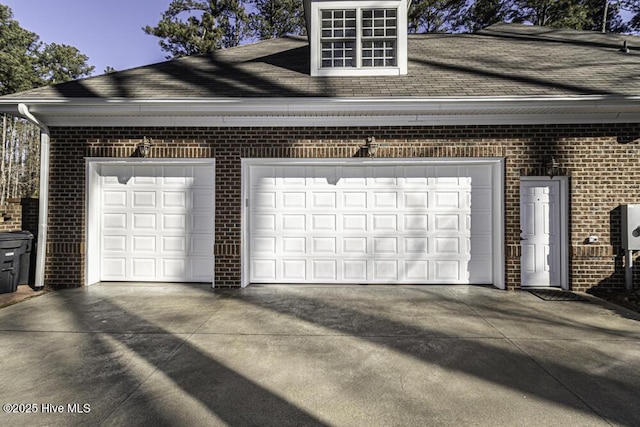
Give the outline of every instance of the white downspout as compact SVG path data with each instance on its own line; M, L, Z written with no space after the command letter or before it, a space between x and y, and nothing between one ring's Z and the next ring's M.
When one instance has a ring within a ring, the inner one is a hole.
M45 284L44 282L46 255L48 216L49 182L50 133L49 128L35 117L31 113L26 105L22 103L18 105L18 110L21 116L41 128L40 165L39 215L37 251L34 288L43 288Z

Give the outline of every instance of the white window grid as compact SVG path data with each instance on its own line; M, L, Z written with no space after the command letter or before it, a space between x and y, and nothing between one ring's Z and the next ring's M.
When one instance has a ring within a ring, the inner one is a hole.
M321 68L384 67L397 67L397 9L391 8L371 8L359 9L329 9L321 10Z
M397 62L396 47L395 41L363 41L362 46L362 67L379 67L396 66Z

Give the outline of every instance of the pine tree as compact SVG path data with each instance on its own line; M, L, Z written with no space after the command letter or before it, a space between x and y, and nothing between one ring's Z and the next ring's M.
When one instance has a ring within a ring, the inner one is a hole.
M221 48L236 46L248 35L248 17L240 0L172 0L167 10L162 14L162 18L155 27L147 26L142 29L147 33L161 38L160 43L161 49L170 54L167 58L186 56L201 53L209 53Z
M424 32L457 32L465 25L466 0L414 0L411 4L408 15L409 31L413 33Z
M0 4L0 95L18 92L49 84L55 83L90 75L94 68L86 64L88 59L72 46L54 44L48 45L40 41L39 36L21 27L14 18L10 8ZM38 189L39 141L39 128L20 118L2 115L1 119L0 150L0 204L4 204L7 198L28 197L34 196Z
M281 37L291 34L299 35L305 33L305 25L303 5L302 0L254 0L249 2L254 6L256 13L250 14L250 25L253 35L261 40Z

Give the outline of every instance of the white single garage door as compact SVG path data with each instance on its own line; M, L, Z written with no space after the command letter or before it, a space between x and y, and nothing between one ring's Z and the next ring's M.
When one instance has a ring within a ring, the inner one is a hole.
M99 280L108 281L211 282L213 277L214 207L214 166L210 164L128 164L101 164L96 167L99 197L96 201L99 206L99 214L92 217L99 221Z
M302 164L288 164L284 161L277 164L249 163L244 168L248 246L245 250L248 261L247 282L252 283L438 283L487 284L494 283L495 230L494 205L499 199L498 189L493 189L497 163L467 162L438 164L404 162L400 164L389 163L369 164L361 162Z

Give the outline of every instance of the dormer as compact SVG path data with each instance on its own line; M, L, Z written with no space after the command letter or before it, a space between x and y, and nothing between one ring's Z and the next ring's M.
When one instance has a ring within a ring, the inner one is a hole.
M407 74L407 11L410 0L305 0L304 4L310 48L310 70L312 76L363 76L400 75Z

